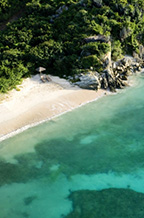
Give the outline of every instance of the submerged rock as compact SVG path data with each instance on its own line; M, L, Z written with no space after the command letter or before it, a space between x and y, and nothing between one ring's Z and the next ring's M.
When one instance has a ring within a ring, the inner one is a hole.
M25 200L23 200L25 205L27 206L31 204L36 198L37 200L37 196L36 195L32 195L34 196L30 196L23 199Z
M135 192L135 191L128 189L124 189L110 188L112 189L107 189L99 191L95 191L84 190L72 192L69 197L71 201L72 199L73 205L73 211L64 218L143 218L144 216L144 207L143 209L144 201L144 194Z

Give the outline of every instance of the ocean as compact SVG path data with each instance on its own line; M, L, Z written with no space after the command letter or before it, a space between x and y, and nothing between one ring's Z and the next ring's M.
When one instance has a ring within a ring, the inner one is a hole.
M144 73L131 77L133 86L121 90L116 94L105 96L98 100L85 105L54 119L27 130L19 134L0 143L0 218L102 218L144 218Z

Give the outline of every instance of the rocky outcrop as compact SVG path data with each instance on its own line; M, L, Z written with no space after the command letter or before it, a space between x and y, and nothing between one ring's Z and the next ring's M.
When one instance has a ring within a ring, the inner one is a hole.
M142 70L143 65L143 61L137 60L131 57L124 57L124 58L116 62L112 62L111 66L110 66L102 72L100 73L90 70L88 72L77 75L70 79L77 82L74 82L74 84L79 86L79 87L88 89L92 89L96 90L100 88L107 89L109 89L114 92L116 89L120 89L123 88L128 85L127 82L128 76L132 74Z
M100 75L96 72L88 71L90 72L88 72L84 74L77 75L74 79L76 79L79 81L75 82L75 85L77 85L82 88L91 89L97 90L98 89L101 87L100 79Z
M95 7L101 8L102 6L102 0L93 0L92 2Z
M68 7L64 5L62 6L56 10L56 14L55 14L51 16L50 23L53 23L54 21L54 19L58 18L63 12L64 11L66 10L67 12L68 8Z
M88 66L84 67L86 72L75 76L77 77L71 78L73 79L71 80L76 82L74 83L82 88L93 89L97 89L101 88L105 89L109 89L112 91L116 91L116 89L120 89L123 88L128 85L127 82L128 76L139 71L141 71L144 66L144 47L140 45L139 52L141 54L137 55L135 53L134 57L125 56L124 58L118 61L114 62L111 59L111 42L110 37L105 36L98 34L100 35L96 35L90 36L84 39L84 44L88 45L90 43L100 42L109 44L109 51L102 57L101 61L103 64L102 68L104 69L100 72L96 72L94 69L95 67L91 65L90 67ZM91 51L83 49L80 54L81 57L87 57L91 55L92 55ZM86 69L87 68L85 67L90 68L91 69Z
M110 38L103 35L99 35L95 36L90 36L84 39L84 42L86 43L95 42L99 42L97 41L102 42L108 43L110 39Z
M143 64L143 62L141 62L131 57L124 57L124 58L116 62L112 62L111 67L110 65L109 69L103 71L102 75L102 79L103 78L101 83L101 87L105 89L108 88L112 91L115 91L115 89L124 88L126 85L127 87L127 82L128 76L132 74L142 70Z

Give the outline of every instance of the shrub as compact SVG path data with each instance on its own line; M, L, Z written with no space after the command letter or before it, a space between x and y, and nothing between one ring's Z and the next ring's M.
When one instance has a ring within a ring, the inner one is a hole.
M101 66L101 62L96 55L90 55L86 57L83 57L81 61L82 67L82 68L87 69L91 68L89 67L99 68Z

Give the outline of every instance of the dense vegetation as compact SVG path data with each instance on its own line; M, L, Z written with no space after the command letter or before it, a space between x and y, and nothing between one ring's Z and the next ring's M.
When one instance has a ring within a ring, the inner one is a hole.
M0 23L7 20L13 15L15 15L13 14L17 12L26 5L24 4L29 0L0 0Z
M139 47L144 45L144 0L89 0L48 0L50 1L44 0L0 0L0 17L4 20L9 19L7 18L25 3L25 15L15 22L8 24L6 29L0 33L0 91L5 92L13 87L21 81L21 79L35 73L35 69L40 66L47 67L47 73L60 76L77 74L93 66L93 69L101 73L103 69L103 60L106 53L111 49L112 53L112 59L116 60L124 54L131 54L134 52L139 53ZM111 44L104 42L95 42L85 43L84 39L91 36L100 34L110 38Z

